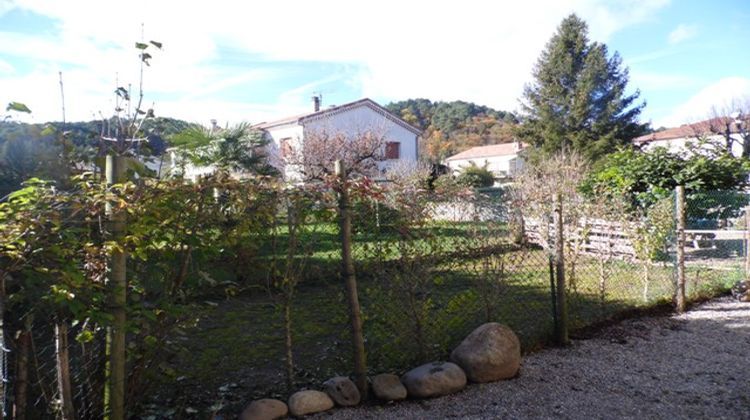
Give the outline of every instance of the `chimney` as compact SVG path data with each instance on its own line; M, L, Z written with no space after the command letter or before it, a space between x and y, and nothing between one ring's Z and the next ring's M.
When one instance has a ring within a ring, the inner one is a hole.
M322 95L315 95L311 98L313 99L314 111L315 112L316 112L320 111L322 98Z

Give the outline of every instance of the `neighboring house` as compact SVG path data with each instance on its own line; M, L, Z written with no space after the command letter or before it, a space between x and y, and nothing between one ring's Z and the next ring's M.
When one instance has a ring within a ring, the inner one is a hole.
M265 131L266 138L270 141L268 155L280 163L295 150L300 151L306 137L320 133L331 135L341 134L353 141L364 133L370 132L384 139L383 153L386 160L378 165L381 170L387 170L388 166L398 161L416 161L418 157L418 138L421 134L421 130L417 129L375 102L367 98L341 105L321 109L320 97L316 96L313 100L313 108L311 112L274 121L257 124L253 127ZM287 167L283 169L290 180L300 176L293 167Z
M507 143L475 147L449 157L445 161L447 166L451 169L454 174L460 173L463 169L473 164L480 167L485 167L492 172L497 179L510 178L518 174L524 165L524 159L520 154L528 145L518 142L513 142Z
M747 117L740 119L729 117L718 117L690 124L686 124L634 138L633 143L644 151L648 151L656 147L663 147L674 153L688 151L688 145L702 139L707 140L712 144L726 149L727 138L732 138L731 150L734 156L741 156L743 151L743 136L747 136L747 127L750 122Z

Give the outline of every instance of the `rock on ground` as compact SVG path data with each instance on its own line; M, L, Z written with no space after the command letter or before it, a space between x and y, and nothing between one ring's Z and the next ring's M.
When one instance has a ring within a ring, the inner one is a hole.
M354 406L359 404L360 400L360 393L353 381L346 377L334 377L323 383L324 390L333 400L337 404L340 406Z
M466 386L467 379L465 374L461 368L455 364L450 362L433 362L418 367L411 370L402 376L401 380L408 392L408 396L419 398L427 398L445 395L456 392L462 389Z
M464 339L454 350L451 355L451 360L462 368L470 381L481 383L513 378L518 372L521 362L520 341L514 332L507 326L497 323L486 323L477 328Z
M259 399L251 402L240 415L240 420L272 420L286 417L288 413L288 408L285 402L274 399Z
M334 402L326 393L313 390L303 390L295 393L291 396L288 402L289 412L296 417L300 417L309 414L317 413L329 410L334 407Z
M407 396L407 390L400 380L398 376L393 374L378 374L372 380L372 390L377 398L384 401L396 401L405 399Z

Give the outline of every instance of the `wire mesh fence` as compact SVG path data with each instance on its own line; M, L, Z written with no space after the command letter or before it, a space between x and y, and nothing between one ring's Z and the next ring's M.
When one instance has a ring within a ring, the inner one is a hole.
M509 188L429 193L409 185L351 186L352 251L361 307L368 373L401 372L422 362L445 358L468 333L485 322L506 323L517 333L526 352L553 340L560 323L558 285L563 280L569 327L574 330L604 321L624 312L673 300L676 288L675 198L666 199L650 214L616 218L613 212L564 213L556 220L553 213L532 212L516 200ZM147 368L130 370L141 378L129 397L130 411L149 418L202 418L214 412L237 413L250 398L286 396L291 390L319 385L324 379L352 372L353 353L348 302L341 278L342 253L336 203L323 191L276 195L274 225L250 239L253 251L239 258L190 261L186 270L206 283L206 292L184 302L178 320L158 344L165 351ZM685 278L688 296L693 299L723 290L744 276L748 252L744 195L715 192L688 195L686 202ZM105 333L93 325L74 325L67 334L76 418L97 418L104 411ZM53 324L39 321L34 324L28 363L29 379L28 418L59 416L58 366ZM5 407L13 407L20 339L11 340ZM242 280L221 283L222 274L242 272ZM562 242L555 240L556 229L561 230ZM214 285L227 284L218 294ZM129 367L141 366L130 357ZM130 340L139 339L135 330Z
M734 191L709 191L693 192L687 191L685 202L685 281L686 295L694 299L713 294L717 289L724 290L745 278L748 266L748 246L750 239L747 234L748 220L747 206L749 202L747 194Z
M36 322L27 324L15 334L14 344L9 350L11 362L8 367L10 380L6 392L5 405L6 413L10 418L27 419L58 418L62 417L61 380L67 381L70 385L73 418L82 419L100 419L103 412L105 353L104 334L93 332L88 326L80 325L70 328L63 327L64 338L60 334L60 325L53 322ZM64 358L69 367L69 375L60 371L60 358Z

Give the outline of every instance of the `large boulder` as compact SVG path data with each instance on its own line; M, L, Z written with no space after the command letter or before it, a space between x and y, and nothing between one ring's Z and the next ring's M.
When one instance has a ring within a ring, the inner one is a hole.
M337 404L340 406L354 406L360 403L360 393L353 381L346 377L334 377L323 383L324 390L333 400Z
M465 372L469 380L480 383L495 381L514 377L519 370L521 358L519 340L515 333L507 326L497 323L486 323L469 334L451 354L451 361L459 365Z
M398 376L393 374L378 374L372 380L372 389L376 397L381 400L388 401L396 401L405 399L407 396L407 390L400 380Z
M319 413L333 408L334 402L326 393L313 390L303 390L295 393L289 398L288 405L291 416L300 417L309 414Z
M466 385L467 379L465 374L461 368L455 364L450 362L433 362L418 367L411 370L402 376L401 381L405 386L410 396L418 398L424 398L435 397L449 394L463 389Z
M272 420L286 417L288 413L288 408L285 402L274 399L259 399L251 402L240 415L240 420Z

